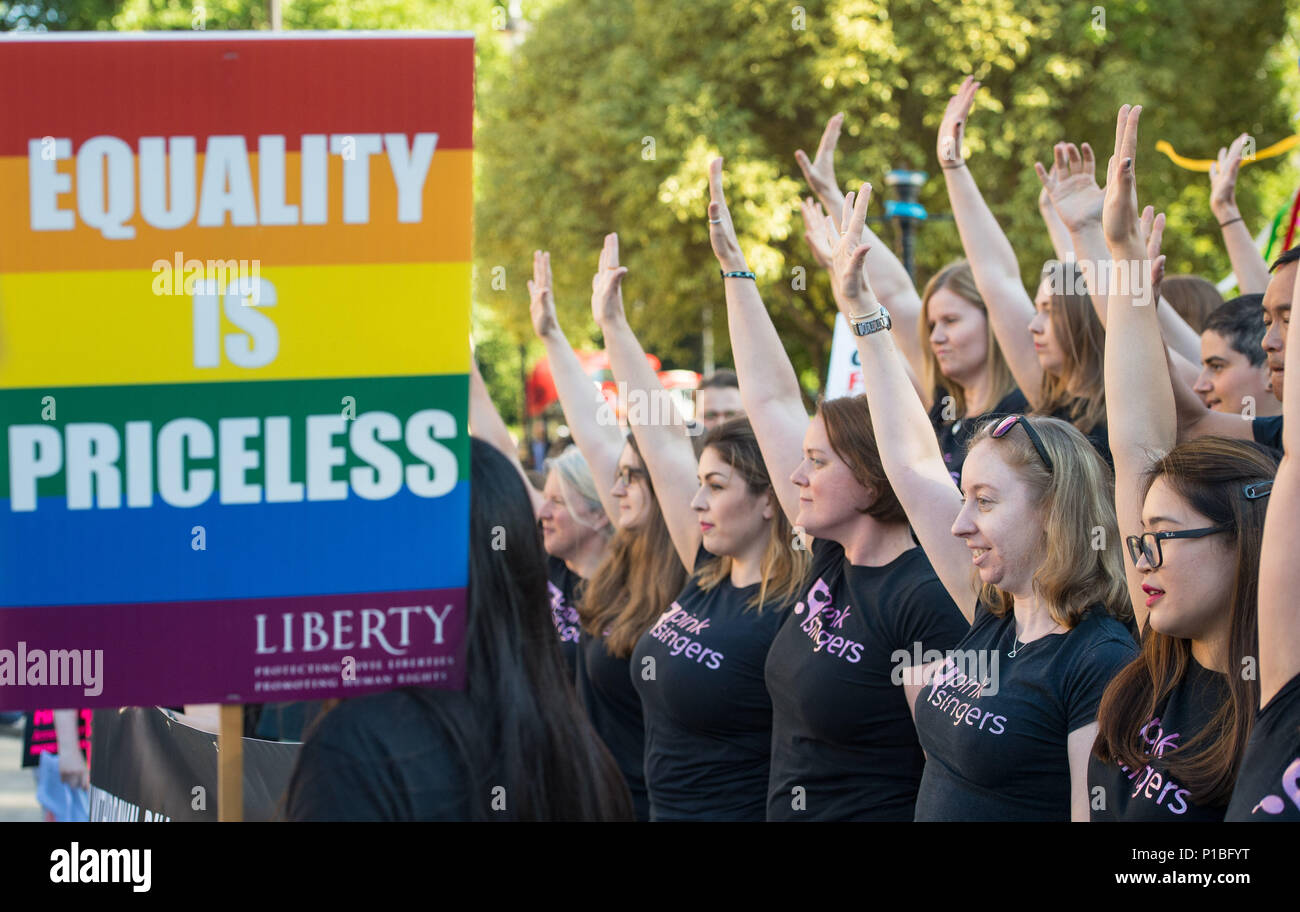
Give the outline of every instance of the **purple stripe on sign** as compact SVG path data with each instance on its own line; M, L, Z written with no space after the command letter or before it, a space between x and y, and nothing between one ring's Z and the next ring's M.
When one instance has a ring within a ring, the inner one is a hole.
M130 604L51 606L6 609L0 613L0 709L31 709L59 705L87 707L195 703L281 702L355 696L409 686L462 689L465 681L463 646L466 615L465 589L452 588L319 596Z

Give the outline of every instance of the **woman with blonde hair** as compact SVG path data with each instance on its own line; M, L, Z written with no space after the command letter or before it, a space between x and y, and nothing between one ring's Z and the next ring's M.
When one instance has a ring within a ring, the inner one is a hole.
M1079 430L1063 420L1013 415L983 426L973 437L962 472L961 491L955 489L889 330L890 320L861 274L866 248L859 244L870 186L864 184L861 196L847 200L838 225L828 219L825 227L834 250L833 287L839 309L854 324L882 466L940 580L971 626L954 651L922 669L922 690L913 705L918 736L927 758L916 802L916 820L1087 820L1087 764L1097 729L1096 710L1109 679L1137 653L1136 645L1121 620L1128 612L1108 468Z
M1106 440L1104 385L1102 373L1103 328L1090 299L1084 277L1073 263L1050 261L1043 270L1035 297L1031 299L1022 281L1016 255L981 194L969 170L962 149L964 131L979 83L968 77L949 102L938 132L938 152L954 216L977 288L988 309L990 321L1015 381L1035 414L1056 417L1070 422L1091 441L1108 463L1110 458Z
M900 334L899 346L915 376L918 392L929 413L954 482L958 482L969 436L982 420L1027 410L1028 406L1002 353L969 264L963 259L949 264L931 277L920 297L905 267L869 227L864 226L863 243L871 246L864 267L872 285L901 328L915 322L919 335ZM834 157L843 115L838 113L829 120L814 161L799 149L796 159L825 212L840 213L845 199L836 181ZM825 241L824 213L810 198L801 204L807 240L819 265L829 269L832 251Z

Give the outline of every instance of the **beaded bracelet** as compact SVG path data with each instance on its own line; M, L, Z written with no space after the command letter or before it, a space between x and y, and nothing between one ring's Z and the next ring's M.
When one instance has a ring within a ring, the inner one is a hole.
M725 278L732 277L741 278L756 279L756 275L750 271L735 271L727 272L720 270L720 274Z

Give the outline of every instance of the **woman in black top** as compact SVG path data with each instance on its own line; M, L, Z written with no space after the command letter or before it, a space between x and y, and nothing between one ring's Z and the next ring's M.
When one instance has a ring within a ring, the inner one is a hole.
M742 397L779 503L792 524L813 537L811 584L775 637L764 672L774 711L768 818L783 820L910 820L924 760L909 713L904 673L913 656L954 646L966 626L915 541L878 461L864 399L855 397L824 401L811 421L804 410L798 382L751 276L724 278L731 339ZM722 191L721 159L710 168L710 240L724 272L747 272Z
M1143 641L1142 654L1111 681L1098 712L1099 732L1089 767L1091 820L1221 821L1236 779L1259 697L1255 674L1242 674L1257 654L1258 555L1276 462L1259 445L1215 437L1201 438L1176 447L1176 420L1174 400L1153 293L1117 283L1109 298L1106 369L1116 481L1116 510L1133 564L1126 566L1130 599ZM1164 215L1153 218L1150 206L1138 220L1133 166L1140 109L1121 109L1115 153L1108 176L1104 215L1105 235L1112 261L1150 264L1153 288L1164 266L1159 251Z
M792 549L792 529L778 506L749 421L741 417L714 428L704 439L698 463L690 439L699 427L687 429L668 393L662 387L628 323L619 298L606 295L592 314L604 335L613 376L627 390L630 426L642 454L676 553L691 578L650 629L639 637L631 665L631 679L641 698L646 732L645 770L652 820L764 820L772 733L772 710L762 672L772 639L806 583L807 553Z
M601 503L595 482L580 450L571 446L556 458L548 460L543 502L538 514L548 558L548 586L550 594L550 612L570 673L576 673L576 658L580 636L579 607L582 589L603 561L614 529Z
M321 718L304 742L285 797L285 814L290 820L387 821L438 820L631 820L631 800L612 757L592 729L567 682L555 636L545 615L546 587L544 557L524 483L501 453L476 438L471 440L471 502L466 644L467 685L463 692L413 687L347 700ZM491 547L499 529L505 531L508 549Z
M987 309L993 329L1017 385L1036 414L1060 418L1076 426L1109 463L1109 451L1106 445L1104 382L1102 372L1104 330L1090 299L1084 277L1075 264L1050 261L1043 272L1035 295L1032 300L1023 283L1016 255L977 187L961 151L964 131L979 83L968 77L949 104L939 130L938 151L954 216L975 283ZM1100 218L1099 198L1095 215Z
M491 399L475 360L471 358L469 423L473 434L493 446L507 458L524 481L543 533L543 543L548 555L547 564L550 613L571 678L576 672L576 659L580 630L577 608L580 588L603 560L613 529L601 503L594 479L580 451L574 446L546 464L547 475L542 492L538 493L525 474L510 433Z
M1127 612L1107 466L1076 428L1057 419L1012 417L981 429L973 439L963 469L961 492L954 489L921 403L912 390L891 334L867 321L868 334L856 336L882 465L943 585L972 626L955 651L935 662L923 657L922 689L912 708L926 761L916 803L916 820L1066 820L1087 818L1086 763L1096 731L1095 710L1109 678L1137 652L1131 636L1118 618ZM867 250L858 244L870 187L864 184L862 195L846 206L838 226L828 220L827 231L834 245L833 291L845 318L874 320L881 309L859 268Z
M576 681L579 695L594 725L611 750L630 788L639 821L649 819L649 803L644 774L645 735L640 700L632 684L629 662L635 644L685 584L686 574L678 559L635 438L624 438L612 409L586 374L558 324L551 288L549 255L538 251L534 258L534 278L529 283L533 327L544 343L567 424L592 473L606 513L616 530L604 557L586 585L578 607L581 629L576 658ZM627 270L618 266L617 238L608 236L593 283L593 313L621 301L621 281Z
M1296 558L1296 541L1300 539L1300 423L1300 369L1284 372L1282 395L1284 415L1291 420L1282 427L1283 456L1272 491L1260 552L1258 625L1259 631L1259 710L1225 818L1230 821L1300 821L1300 608L1300 562ZM1288 350L1300 352L1300 331L1285 326ZM1291 310L1295 311L1300 292L1293 291Z
M920 298L905 267L868 226L864 226L863 243L871 246L864 264L870 283L900 330L896 339L916 380L916 388L929 413L954 482L959 483L967 442L983 419L1027 411L1028 405L1004 359L969 264L962 260L949 264L931 278ZM835 177L834 155L844 115L836 113L828 123L813 161L799 149L796 159L825 212L840 214L844 199ZM832 251L824 235L824 212L809 198L802 205L806 239L818 264L829 269ZM915 335L908 331L914 326L919 330Z

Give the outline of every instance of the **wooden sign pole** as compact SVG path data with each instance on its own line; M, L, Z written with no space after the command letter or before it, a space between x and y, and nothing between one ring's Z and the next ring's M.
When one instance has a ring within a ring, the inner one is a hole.
M218 822L239 822L243 820L243 704L232 704L220 706L220 723L218 733Z

